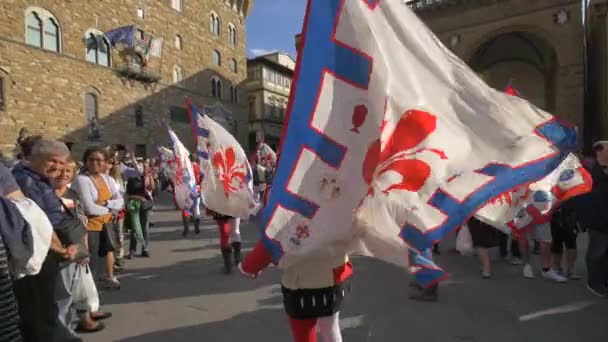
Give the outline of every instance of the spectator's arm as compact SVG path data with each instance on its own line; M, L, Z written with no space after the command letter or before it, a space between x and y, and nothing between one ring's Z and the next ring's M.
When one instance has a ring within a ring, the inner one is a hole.
M55 232L52 233L52 238L50 248L50 250L60 255L65 255L67 251L66 250L63 246L61 242Z
M107 203L106 207L112 210L118 211L123 209L125 204L122 195L121 195L118 183L111 177L106 177L106 180L107 178L109 184L108 184L112 192L112 197L111 199L107 201Z
M25 199L26 197L22 192L21 190L16 190L16 191L9 193L5 196L7 198L14 201L20 201Z
M78 177L74 183L74 190L79 194L85 213L90 216L99 216L104 215L109 213L109 209L103 206L98 205L92 195L90 186L94 186L92 182L87 179L89 178L82 177Z

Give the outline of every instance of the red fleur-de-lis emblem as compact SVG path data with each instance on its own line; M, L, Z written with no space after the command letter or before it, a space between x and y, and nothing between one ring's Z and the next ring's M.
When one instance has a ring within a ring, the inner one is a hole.
M223 186L224 192L226 197L229 198L231 193L238 191L246 181L246 167L242 164L237 164L236 159L236 154L233 147L228 147L223 154L221 150L214 153L212 160L212 163L216 170L219 178ZM237 182L236 186L234 183L235 179Z
M310 237L310 231L308 226L306 225L300 225L296 227L296 235L297 239L301 240Z
M363 165L362 176L367 185L371 185L374 178L380 176L389 171L394 171L402 176L401 182L391 185L382 191L387 193L393 190L403 190L415 192L422 188L431 173L431 166L422 160L413 157L417 154L426 150L436 154L442 159L448 159L443 150L431 148L415 149L436 130L436 116L426 112L417 110L409 110L403 114L383 148L381 139L377 139L369 147ZM385 126L386 122L384 120L381 129L381 137ZM372 186L368 194L373 194Z

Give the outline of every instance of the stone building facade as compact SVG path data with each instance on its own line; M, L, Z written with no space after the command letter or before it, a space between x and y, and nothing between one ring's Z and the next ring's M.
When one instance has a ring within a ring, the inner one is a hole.
M276 151L278 147L287 108L295 67L295 62L289 55L282 53L274 53L247 60L248 74L246 85L248 92L249 118L250 128L249 145L254 146L257 132L262 132L266 143Z
M588 76L586 103L585 109L587 120L592 123L589 131L594 140L604 140L608 139L608 0L592 0L586 12L587 44Z
M155 145L166 145L169 141L162 121L170 124L189 148L193 142L183 99L188 96L199 107L212 106L213 112L222 114L241 143L246 145L248 131L246 93L243 84L246 77L246 16L253 0L106 0L102 1L28 0L7 0L0 3L0 151L11 154L19 131L23 126L32 134L38 134L68 142L77 158L86 146L119 143L132 147L140 155L153 155ZM136 42L132 47L119 44L112 48L106 33L116 28L133 25ZM145 59L149 38L163 38L162 54Z
M577 126L585 139L591 139L593 123L586 120L584 115L585 73L584 35L582 20L582 0L416 0L406 2L429 26L443 43L483 77L488 84L502 91L511 84L527 99L539 107L568 121Z

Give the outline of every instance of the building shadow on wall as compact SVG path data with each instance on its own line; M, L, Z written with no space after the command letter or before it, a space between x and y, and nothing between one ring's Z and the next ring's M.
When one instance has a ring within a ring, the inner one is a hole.
M116 74L116 80L110 85L91 82L90 86L82 90L83 97L82 112L82 123L75 123L78 128L68 130L60 139L70 147L75 158L79 160L84 150L90 146L106 146L112 144L122 144L141 157L155 157L157 145L168 146L169 139L163 122L169 124L178 135L186 147L192 151L194 147L194 140L184 99L188 97L200 109L206 106L222 106L225 111L231 114L231 122L224 126L233 130L232 132L247 151L248 127L247 96L243 81L239 84L234 84L215 70L205 69L170 86L166 82L150 83ZM103 96L106 87L119 87L124 88L125 97L131 96L138 99L111 111L106 109L115 107L112 98ZM214 117L216 121L221 123L224 118ZM35 131L30 133L44 135L45 131L40 132ZM238 94L234 94L232 87L236 87Z

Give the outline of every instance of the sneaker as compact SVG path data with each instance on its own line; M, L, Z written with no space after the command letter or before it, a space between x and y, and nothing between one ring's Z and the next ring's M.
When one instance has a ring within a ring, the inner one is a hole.
M575 272L576 271L567 271L565 275L568 279L573 280L581 280L583 277Z
M606 288L602 289L597 289L593 287L589 284L587 282L586 286L589 291L593 294L598 297L605 298L608 296L608 291Z
M516 257L512 257L514 258L511 258L510 263L513 265L522 265L523 263L521 259Z
M143 252L142 250L141 256L147 258L151 257L150 256L150 255L149 251L145 250Z
M114 276L115 277L107 278L104 281L104 283L105 287L109 289L119 289L121 284L120 285L120 281Z
M525 264L523 268L523 276L528 279L534 279L535 277L533 270L530 264Z
M566 283L568 280L569 279L559 274L554 270L552 269L547 270L549 271L543 272L542 271L542 276L547 279L553 280L559 283Z

